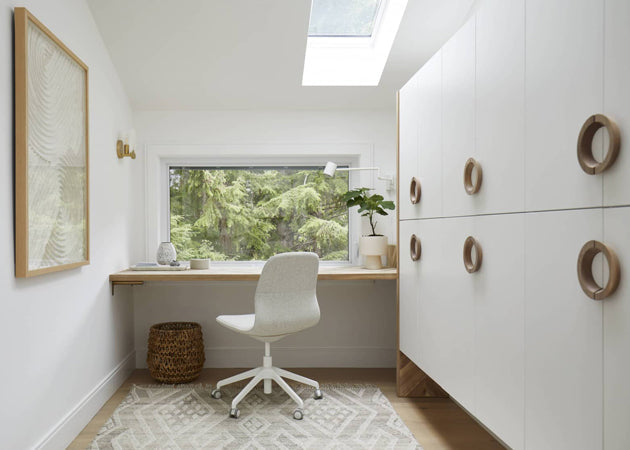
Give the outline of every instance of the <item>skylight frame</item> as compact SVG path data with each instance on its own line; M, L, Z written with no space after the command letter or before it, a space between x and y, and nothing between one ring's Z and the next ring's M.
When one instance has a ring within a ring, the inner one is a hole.
M341 39L350 41L354 40L361 41L368 40L372 43L376 34L378 33L378 30L385 6L384 6L389 0L379 0L373 26L370 35L360 36L362 35L311 35L307 33L307 39L324 40L329 40L333 41L332 44L337 45L336 43L337 39ZM309 29L310 27L310 20L309 22Z
M407 5L408 0L383 0L379 9L379 18L371 37L328 37L308 36L302 83L303 86L374 86L378 85Z

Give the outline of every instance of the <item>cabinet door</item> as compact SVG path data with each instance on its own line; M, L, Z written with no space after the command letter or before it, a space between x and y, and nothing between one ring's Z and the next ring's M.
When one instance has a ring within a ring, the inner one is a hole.
M440 50L424 65L418 73L418 99L419 117L418 140L418 171L422 187L422 197L416 210L420 218L438 217L442 215L442 133L441 129L442 123L442 56Z
M402 352L417 365L419 361L419 343L418 345L419 335L417 319L418 313L418 288L420 276L421 264L421 260L413 261L410 256L409 245L412 234L420 235L417 219L410 221L401 221L399 226L400 236L400 256L399 279L399 347Z
M420 177L417 171L418 163L418 129L419 119L418 114L419 110L418 103L417 80L417 74L415 74L400 91L399 96L399 173L400 204L399 207L400 219L408 219L418 216L417 210L419 206L411 203L409 193L410 184L412 177Z
M473 411L474 415L513 449L524 448L524 236L525 214L482 216L475 217L474 236L481 246L483 255L480 271L471 275L474 285L475 335L475 359L474 363L475 403Z
M628 176L630 172L630 99L630 53L627 48L630 41L630 2L626 0L606 0L605 17L605 87L604 112L617 122L620 127L622 148L614 165L604 173L604 205L630 205L630 180Z
M616 252L620 261L621 269L621 280L617 291L610 297L602 301L604 310L604 441L606 449L630 449L630 384L629 380L630 366L630 240L628 228L630 221L630 207L606 209L604 213L604 242Z
M418 237L420 238L422 250L417 287L418 297L416 322L417 326L419 360L416 364L435 381L439 383L437 375L439 349L441 345L440 338L440 330L434 316L434 312L441 297L440 287L438 279L441 273L442 255L440 219L418 220Z
M483 181L480 191L474 196L478 212L487 213L524 211L524 140L525 33L525 9L524 0L490 0L485 2L477 12L476 45L476 156L483 169Z
M603 0L527 0L526 17L526 128L525 175L526 187L525 202L527 211L600 206L602 201L602 176L587 175L580 167L577 158L576 144L580 129L588 117L603 109Z
M463 215L475 212L475 196L469 196L465 191L463 184L463 171L466 160L471 157L478 158L475 151L474 140L475 76L475 24L473 16L445 45L442 50L443 63L442 67L443 125L443 212L445 216Z
M419 327L421 334L421 353L428 369L428 374L462 405L469 409L473 410L473 373L474 319L472 282L474 277L465 270L462 258L462 249L466 237L472 233L473 219L465 217L436 220L421 220L421 231L424 237L423 246L428 249L423 255L423 263L427 269L426 276L420 277Z
M602 444L602 302L592 300L583 293L578 282L576 264L579 253L585 242L602 239L602 209L550 212L526 214L525 242L525 448L536 450L551 449L593 450L600 449Z

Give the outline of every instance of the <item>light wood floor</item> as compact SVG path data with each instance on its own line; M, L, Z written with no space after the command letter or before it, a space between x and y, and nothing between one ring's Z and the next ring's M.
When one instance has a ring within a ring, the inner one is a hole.
M309 369L291 369L291 370L323 383L368 383L377 385L387 397L397 412L416 438L424 450L464 449L468 450L487 449L503 449L501 445L463 410L450 399L437 399L426 398L422 399L400 398L396 396L395 369L329 369L311 368ZM68 448L73 449L84 449L89 445L99 430L126 395L133 384L154 384L147 370L135 370L132 374L75 439ZM243 369L205 369L195 383L214 384L219 380L245 370Z

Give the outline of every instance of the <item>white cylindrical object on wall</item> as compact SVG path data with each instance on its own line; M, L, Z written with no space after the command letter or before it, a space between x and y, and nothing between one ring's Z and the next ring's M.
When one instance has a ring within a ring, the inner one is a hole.
M324 169L323 173L328 176L330 177L334 176L335 172L337 168L337 164L333 162L329 161L328 161Z

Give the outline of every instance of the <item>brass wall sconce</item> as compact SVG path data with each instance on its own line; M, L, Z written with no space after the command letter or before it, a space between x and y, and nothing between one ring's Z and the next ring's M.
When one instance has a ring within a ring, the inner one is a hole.
M136 158L135 148L136 140L135 130L130 130L128 134L122 138L117 140L116 147L116 152L119 159L126 157L130 157L132 159Z

